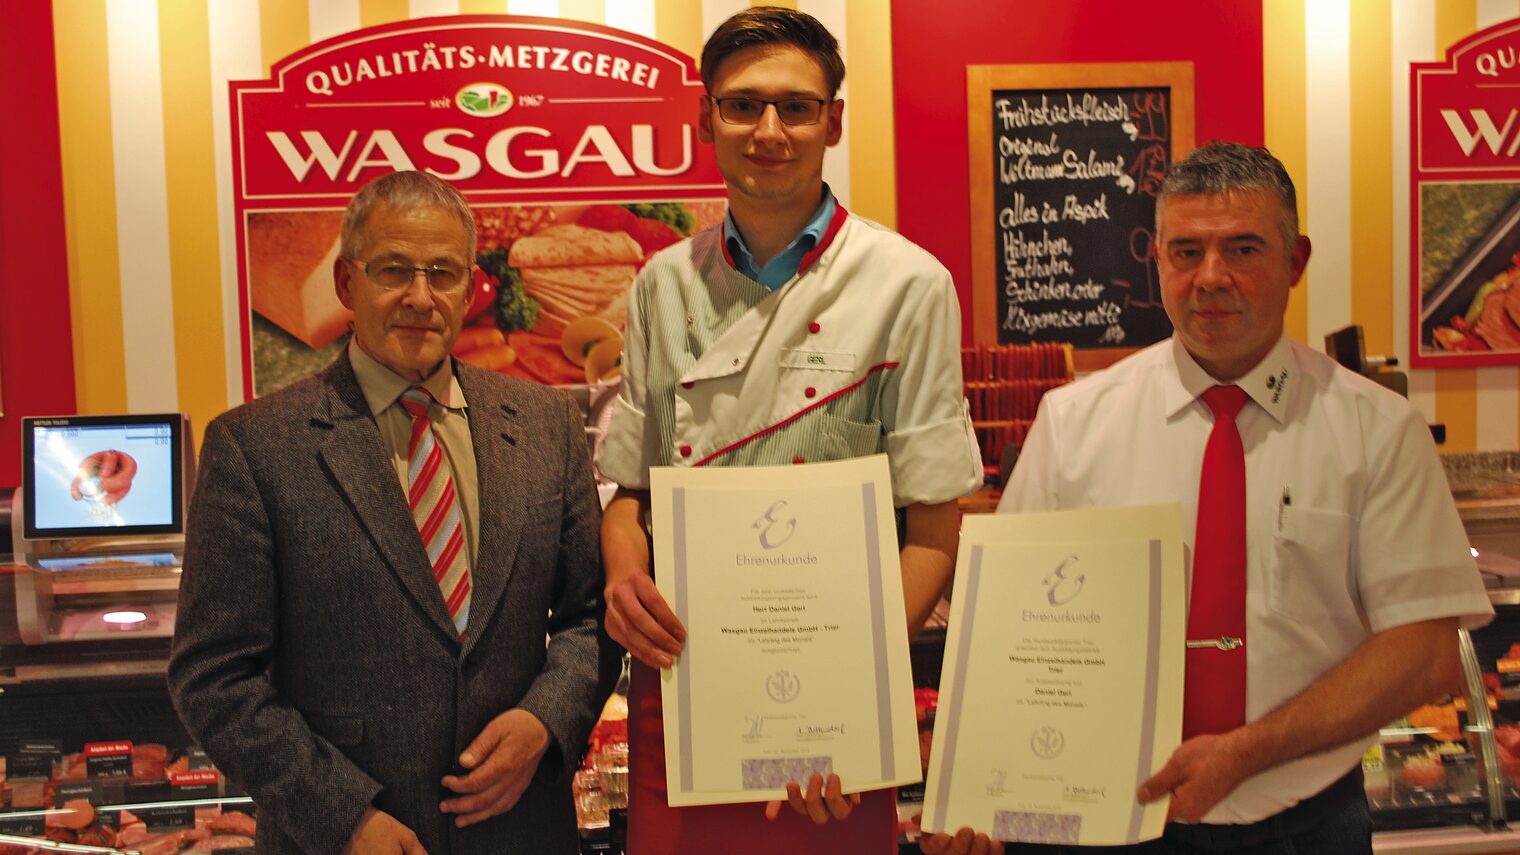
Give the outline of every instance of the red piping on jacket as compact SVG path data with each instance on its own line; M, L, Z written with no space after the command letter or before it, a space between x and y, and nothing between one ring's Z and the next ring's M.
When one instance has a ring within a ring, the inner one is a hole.
M784 419L709 455L693 464L693 467L700 467L759 438L777 430L795 421L804 415L862 386L875 372L898 367L900 362L885 362L867 369L864 376L854 383L833 393Z
M830 245L848 217L848 213L843 206L836 201L835 210L827 228L818 244L806 253L800 261L797 275L801 276L822 254ZM720 245L723 257L729 267L737 272L737 266L732 256L727 243L720 231Z

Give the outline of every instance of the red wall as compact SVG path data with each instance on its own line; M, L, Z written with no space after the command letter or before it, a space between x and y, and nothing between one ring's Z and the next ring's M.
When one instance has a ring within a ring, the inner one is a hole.
M0 137L0 385L4 415L0 419L0 486L6 493L20 482L20 418L24 415L74 414L76 408L60 155L52 15L50 0L6 0L0 41L0 114L13 120Z
M965 66L969 65L1082 62L1192 61L1194 65L1197 143L1221 138L1259 145L1263 143L1262 0L1149 0L1142 4L1124 0L892 0L892 15L898 231L934 254L953 274L963 307L963 340L970 342L971 263Z

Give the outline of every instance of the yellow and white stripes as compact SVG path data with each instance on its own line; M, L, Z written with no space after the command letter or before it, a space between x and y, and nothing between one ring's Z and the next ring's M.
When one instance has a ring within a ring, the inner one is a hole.
M106 0L82 0L55 5L55 47L57 55L61 147L77 403L82 414L128 412L124 347L123 299L117 233L112 101L100 94L108 91ZM160 383L170 382L171 375L157 377Z
M362 28L361 5L360 0L326 0L326 2L312 3L308 11L308 30L311 42L315 43L336 35ZM453 11L443 12L413 9L410 17L424 17L442 14L457 14ZM413 3L414 6L438 4Z
M237 278L236 222L230 213L233 209L232 154L228 85L231 80L255 79L263 74L258 0L222 0L209 4L207 22L210 77L207 98L210 105L215 177L215 209L200 212L207 221L215 224L217 265L215 269L219 272L222 331L221 351L225 369L225 399L222 410L243 401L242 359ZM201 426L220 409L209 403L206 410L192 413L194 422ZM215 348L209 347L197 356L209 363L215 360Z
M1409 63L1442 59L1447 46L1474 32L1520 14L1520 0L1269 0L1264 4L1266 141L1300 183L1306 230L1315 243L1305 295L1295 295L1289 314L1289 334L1317 347L1325 332L1353 322L1364 326L1369 354L1395 354L1407 368L1410 348ZM1520 447L1520 369L1493 368L1410 371L1410 397L1430 420L1447 424L1446 452Z
M1411 259L1409 242L1411 209L1409 169L1411 152L1408 133L1411 109L1407 79L1409 63L1432 58L1435 21L1435 0L1394 0L1390 14L1391 64L1387 71L1392 82L1392 127L1397 130L1391 136L1392 231L1382 236L1387 242L1392 261L1392 281L1389 286L1393 308L1393 336L1391 352L1397 355L1402 366L1410 365ZM1435 382L1431 371L1409 371L1409 397L1429 419L1435 416Z
M1327 333L1351 323L1350 289L1345 286L1352 280L1351 208L1350 81L1350 0L1314 0L1305 3L1305 78L1309 82L1305 94L1306 133L1305 204L1314 250L1312 257L1313 285L1307 289L1307 326L1303 340L1316 347Z
M233 219L227 82L267 77L271 63L307 45L351 30L411 18L456 14L523 14L584 20L644 34L696 56L707 33L729 15L751 4L744 0L338 0L70 0L54 3L77 405L83 414L186 410L199 431L213 416L242 401L241 321L236 278L236 224ZM827 157L828 180L853 211L889 224L895 221L889 10L876 0L790 0L829 25L844 46L858 95L848 103L846 141Z
M54 4L76 387L81 413L182 409L199 425L242 399L235 228L231 213L227 80L263 78L272 62L319 39L407 17L510 12L587 20L637 32L696 55L706 34L748 0L71 0ZM1330 329L1355 321L1366 329L1369 352L1409 357L1408 62L1436 60L1450 43L1484 26L1520 14L1520 0L1264 0L1265 140L1300 181L1303 224L1317 245L1308 280L1290 302L1289 333L1314 345ZM880 0L789 0L827 23L841 40L849 68L845 140L826 159L826 177L852 211L892 226L896 219L890 11ZM1411 397L1429 417L1449 425L1448 450L1520 448L1520 370L1498 368L1412 372Z
M176 385L168 380L176 378L174 297L169 258L162 91L156 0L134 3L115 1L106 4L109 98L113 117L131 117L131 121L113 123L114 187L119 216L117 231L128 408L136 412L176 411L179 407Z

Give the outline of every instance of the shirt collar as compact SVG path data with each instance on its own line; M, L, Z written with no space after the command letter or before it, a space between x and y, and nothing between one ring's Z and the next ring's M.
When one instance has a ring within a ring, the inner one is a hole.
M351 339L348 348L348 355L357 380L372 414L377 417L392 406L400 396L414 385L374 359ZM435 371L419 385L428 391L438 403L448 409L461 410L466 408L464 395L452 370L452 360L446 358Z
M796 275L806 254L820 243L833 218L837 203L826 182L823 186L823 199L804 228L772 262L786 259L786 276L780 281L784 282ZM725 215L723 227L724 242L734 267L739 272L759 282L761 270L756 263L734 221L730 209Z
M1288 338L1283 334L1265 357L1253 368L1233 383L1246 391L1247 395L1279 423L1286 419L1289 390L1296 382L1298 372ZM1169 419L1219 382L1209 375L1187 352L1179 338L1173 335L1170 349L1177 382L1169 385L1165 392L1165 409Z

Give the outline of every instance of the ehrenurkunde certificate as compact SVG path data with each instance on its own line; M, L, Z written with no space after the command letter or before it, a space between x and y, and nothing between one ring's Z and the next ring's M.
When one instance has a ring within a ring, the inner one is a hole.
M1002 841L1090 845L1129 844L1161 836L1168 801L1141 805L1135 796L1140 785L1163 766L1180 741L1186 594L1180 514L1176 504L1148 507L968 517L963 521L922 824L925 831L950 832L969 826Z
M651 486L657 586L688 631L684 651L662 676L669 804L677 806L785 799L786 782L806 784L812 773L839 774L846 793L921 781L902 588L887 458L880 456L801 466L653 470Z

